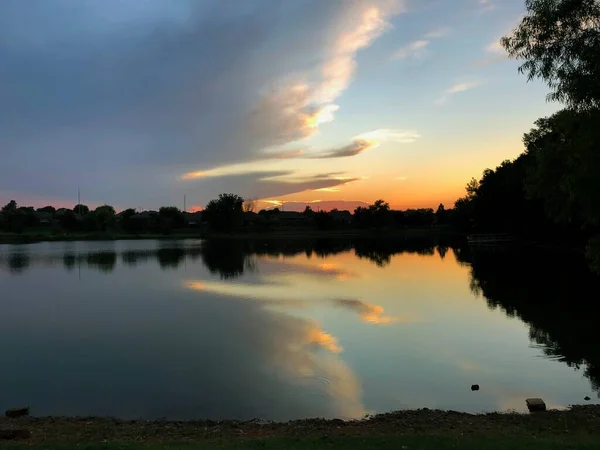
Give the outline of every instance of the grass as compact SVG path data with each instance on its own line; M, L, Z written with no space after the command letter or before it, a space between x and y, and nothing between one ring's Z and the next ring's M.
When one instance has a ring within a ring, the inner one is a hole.
M61 445L43 445L9 444L1 448L20 450L24 449L39 450L67 450L71 449L84 450L224 450L366 450L479 450L506 450L510 449L525 450L600 449L600 439L591 437L586 439L559 439L509 438L463 437L450 439L441 437L413 436L391 436L385 437L374 436L370 437L321 437L299 438L276 438L248 440L243 438L210 440L191 444L158 444L100 443Z
M28 438L16 441L0 441L0 448L25 448L57 450L74 448L81 449L129 450L180 449L316 449L404 449L569 449L600 448L600 405L573 406L570 410L530 414L506 413L472 414L424 409L420 410L404 410L353 421L310 419L280 423L259 421L128 421L106 418L35 417L14 419L0 418L0 430L14 429L27 430L31 433Z

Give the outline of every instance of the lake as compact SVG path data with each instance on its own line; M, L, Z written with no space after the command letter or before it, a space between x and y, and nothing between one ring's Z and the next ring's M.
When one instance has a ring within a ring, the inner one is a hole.
M415 240L320 239L310 240L136 241L63 242L0 246L0 408L29 405L34 415L114 416L119 418L220 419L261 419L284 420L309 417L352 418L399 409L428 407L473 412L501 410L525 411L525 398L542 397L551 408L583 403L587 395L597 404L600 384L600 356L596 331L599 279L589 274L579 255L490 248L479 250L456 247L432 238ZM480 391L471 392L471 384L480 384Z

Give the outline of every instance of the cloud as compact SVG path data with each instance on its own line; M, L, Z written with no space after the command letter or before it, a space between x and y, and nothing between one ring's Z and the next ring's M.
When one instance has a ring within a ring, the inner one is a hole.
M246 198L250 198L261 199L287 195L295 193L339 186L360 180L356 177L333 177L316 179L312 178L303 178L294 174L292 171L284 172L272 171L274 172L255 172L246 174L222 176L211 178L209 182L204 182L200 184L202 191L211 198L215 198L219 193L226 192L237 192Z
M3 163L0 169L0 190L69 198L78 185L91 202L117 202L158 205L172 202L183 190L178 175L194 168L205 169L268 158L292 158L283 146L314 136L320 126L333 120L338 107L335 102L351 83L356 67L356 55L388 29L390 16L401 12L401 1L357 0L350 3L326 2L315 0L280 2L258 0L233 9L229 2L184 0L169 2L158 0L107 0L102 2L53 0L33 8L22 2L0 2L0 58L4 62L0 77L0 96L10 115L0 117L0 144L3 150ZM199 204L209 200L204 191L198 190ZM16 26L26 18L29 27Z
M501 45L500 40L497 40L488 45L485 50L489 53L493 53L497 54L506 55L506 52L503 46Z
M363 322L371 324L389 324L399 322L400 318L385 315L383 307L366 303L356 299L338 299L333 302L337 305L358 313Z
M320 159L339 158L355 156L367 150L377 147L379 144L373 141L369 141L364 139L357 139L352 143L346 146L331 150L322 154L310 157L313 158Z
M258 160L301 159L324 159L345 158L359 155L364 152L378 147L385 142L401 144L410 144L422 137L415 131L409 130L378 129L363 133L354 137L351 143L341 147L320 151L313 151L309 152L302 149L295 149L261 154ZM186 180L231 176L235 175L260 177L260 181L270 178L294 175L293 171L270 171L265 172L263 166L251 162L223 166L205 170L187 172L181 175L179 179ZM329 178L340 180L359 179L354 177L340 177L346 173L334 171L333 175L325 176L317 174L310 177L312 182L316 180L322 181Z
M433 30L425 34L424 37L426 39L436 39L444 37L450 34L452 30L451 29L450 27L440 27L438 28Z
M365 207L369 206L368 203L360 201L340 200L334 200L330 201L324 200L318 200L307 202L286 201L269 199L260 201L266 203L270 206L268 207L285 205L285 211L296 211L303 212L308 205L314 210L329 211L333 209L352 211L360 206Z
M443 93L443 95L438 99L434 102L439 105L446 103L450 98L456 94L468 91L477 87L482 84L478 81L471 81L465 82L457 83L453 85Z
M308 344L317 346L327 350L333 353L339 353L344 349L338 344L338 339L330 334L323 331L317 328L312 328L307 336Z
M384 142L393 142L401 144L407 144L412 143L419 139L420 135L415 131L407 131L384 129L380 129L363 133L355 137L352 143L342 147L330 150L317 154L304 156L307 158L316 159L338 158L355 156L372 149L379 147Z
M420 39L413 41L394 52L391 57L393 59L407 59L411 58L416 59L421 59L425 57L427 53L427 48L429 47L431 40L442 38L450 33L450 28L446 27L440 27L427 33Z
M478 0L477 2L480 7L482 11L489 11L496 8L496 5L491 1L493 0Z
M334 39L321 67L313 71L313 76L285 81L265 94L261 99L257 108L252 111L249 136L263 147L282 145L304 139L313 136L320 125L334 120L334 114L340 107L333 103L348 87L356 69L356 55L358 51L368 46L390 26L385 19L395 10L390 7L393 3L386 2L378 7L365 4L358 9L347 25L346 29Z
M429 40L417 40L397 50L392 56L392 58L397 59L418 58L422 58L425 54L425 50L429 44Z
M506 52L502 46L499 39L487 45L484 49L486 53L491 55L476 61L471 65L474 67L481 67L489 65L497 62L506 60L508 56Z

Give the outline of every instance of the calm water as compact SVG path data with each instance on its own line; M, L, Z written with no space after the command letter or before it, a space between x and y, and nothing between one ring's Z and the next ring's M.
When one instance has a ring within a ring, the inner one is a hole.
M307 242L259 241L246 242L154 241L83 242L0 246L0 409L29 404L36 415L107 415L125 418L260 418L280 420L315 416L352 418L395 409L425 407L469 411L524 410L524 398L540 396L552 407L581 403L587 394L597 403L600 371L595 308L599 284L575 259L559 255L457 250L430 242L322 241ZM479 393L469 390L473 383L482 385Z

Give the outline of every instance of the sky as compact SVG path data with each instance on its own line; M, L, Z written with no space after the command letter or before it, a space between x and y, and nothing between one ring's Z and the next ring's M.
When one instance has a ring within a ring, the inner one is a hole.
M463 194L466 182L523 151L522 137L537 118L553 113L559 106L546 102L547 87L517 73L518 62L507 59L498 40L515 27L525 12L523 0L204 0L2 0L0 8L0 203L14 199L20 204L74 206L79 188L83 204L150 209L170 205L200 208L220 193L229 192L259 201L259 207L289 202L344 206L384 199L395 209L450 206Z

